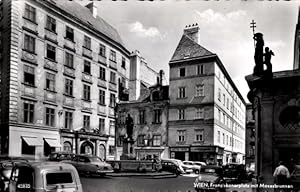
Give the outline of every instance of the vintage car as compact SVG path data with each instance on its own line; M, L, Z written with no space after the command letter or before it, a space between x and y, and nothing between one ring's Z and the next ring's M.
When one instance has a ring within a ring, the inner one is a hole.
M190 168L186 166L185 167L181 160L175 159L163 159L161 160L162 170L165 171L166 171L174 173L178 175L186 173L190 173L194 171Z
M192 169L194 173L198 174L200 172L201 166L207 165L203 162L193 161L183 161L183 164L186 166L190 166L188 167Z
M77 171L72 165L59 162L21 162L14 164L11 175L9 183L9 192L24 192L43 191L47 191L82 192L82 185Z
M113 168L112 168L111 164L108 163L104 161L100 158L96 156L90 155L76 155L70 160L65 160L61 162L63 162L72 164L77 170L80 175L89 176L103 176L107 174L105 173L109 173L113 172Z
M219 191L221 192L225 191L225 187L221 186L226 183L225 182L223 179L223 170L221 166L209 165L205 166L203 166L201 167L199 176L196 179L194 183L194 187L197 192L215 191Z
M76 154L67 152L53 152L49 155L48 160L51 161L59 161L66 160L70 160L75 157Z
M236 163L231 163L223 166L224 174L224 179L228 180L227 181L227 182L234 183L240 183L246 180L248 180L248 178L245 165Z

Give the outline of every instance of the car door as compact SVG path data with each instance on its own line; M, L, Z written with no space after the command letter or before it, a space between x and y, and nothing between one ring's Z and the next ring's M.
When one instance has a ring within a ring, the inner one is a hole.
M33 184L35 183L33 182L34 178L33 170L31 167L25 166L22 166L18 167L14 167L12 173L9 186L9 192L32 192L34 187Z

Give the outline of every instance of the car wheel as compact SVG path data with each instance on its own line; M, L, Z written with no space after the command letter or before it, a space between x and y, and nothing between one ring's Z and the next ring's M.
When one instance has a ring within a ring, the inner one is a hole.
M199 170L195 170L195 173L198 174L199 174Z

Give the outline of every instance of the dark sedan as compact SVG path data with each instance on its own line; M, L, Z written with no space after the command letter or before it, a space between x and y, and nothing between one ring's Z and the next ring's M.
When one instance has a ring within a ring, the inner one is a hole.
M218 166L208 165L210 166L203 166L201 167L199 176L196 179L194 183L194 187L197 192L212 191L225 191L224 185L225 183L223 179L223 171L222 167Z

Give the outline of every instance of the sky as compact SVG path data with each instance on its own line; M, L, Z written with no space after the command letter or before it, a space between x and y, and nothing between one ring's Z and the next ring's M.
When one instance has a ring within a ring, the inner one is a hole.
M98 9L98 15L104 19L118 31L125 45L129 51L139 50L141 54L146 60L149 66L158 71L161 69L165 70L166 78L169 78L169 62L180 40L186 25L198 23L200 30L200 45L204 47L213 53L216 53L224 65L246 102L248 101L246 96L249 90L245 77L253 72L254 62L254 48L253 33L250 27L250 23L253 19L256 23L255 31L263 33L264 37L265 46L270 48L276 54L272 59L273 71L291 70L293 67L294 43L295 29L298 18L298 8L300 3L296 1L289 2L285 1L244 1L240 0L232 1L211 1L191 0L139 1L104 1L95 1ZM88 3L88 1L80 1L81 4Z

